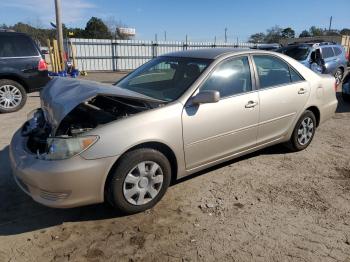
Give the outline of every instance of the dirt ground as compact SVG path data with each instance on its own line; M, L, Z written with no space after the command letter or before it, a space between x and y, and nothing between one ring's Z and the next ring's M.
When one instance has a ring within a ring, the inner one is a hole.
M307 150L296 153L289 153L283 146L275 146L215 167L185 179L170 187L163 200L153 209L140 214L129 216L122 216L104 204L64 210L51 209L37 204L24 194L14 183L9 166L8 147L12 134L24 121L28 112L38 106L37 93L29 97L26 107L19 112L0 116L0 261L219 261L350 261L350 104L346 104L339 98L340 105L334 118L327 122L318 129L314 140Z

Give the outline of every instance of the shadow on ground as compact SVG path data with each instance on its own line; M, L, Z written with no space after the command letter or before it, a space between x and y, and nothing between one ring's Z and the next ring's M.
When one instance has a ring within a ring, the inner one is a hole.
M88 221L98 220L121 217L124 215L115 210L107 204L101 204L69 209L54 209L43 206L35 202L28 196L19 189L12 177L9 160L9 148L7 145L0 153L0 230L0 235L13 235L47 228L67 222ZM281 146L275 146L240 158L218 165L177 181L174 185L177 185L188 180L242 160L262 154L283 154L289 151Z

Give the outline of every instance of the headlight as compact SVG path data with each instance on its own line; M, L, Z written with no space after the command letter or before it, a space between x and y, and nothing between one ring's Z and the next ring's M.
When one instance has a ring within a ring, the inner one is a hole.
M27 136L36 130L43 127L45 124L45 120L43 115L43 111L40 109L36 109L32 111L27 115L27 117L28 121L23 125L22 130L22 135Z
M55 138L57 137L47 139L48 150L46 154L41 155L43 159L48 160L60 160L67 159L71 157L81 153L85 150L92 146L98 140L98 136L83 136L85 137L63 138Z
M40 108L36 108L38 109L35 109L31 111L27 114L27 120L30 120L34 118L38 118L42 117L42 110Z

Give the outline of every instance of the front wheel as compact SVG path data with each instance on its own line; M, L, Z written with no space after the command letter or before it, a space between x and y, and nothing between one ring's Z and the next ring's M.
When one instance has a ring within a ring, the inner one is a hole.
M290 139L291 149L294 151L299 151L303 150L308 147L312 140L314 136L316 128L316 120L315 116L312 111L306 110L300 118L297 123L292 134L291 141Z
M157 150L148 148L141 148L129 152L124 155L119 162L112 175L111 181L109 185L109 200L111 204L124 213L130 214L144 211L154 206L164 195L171 181L171 167L167 157Z

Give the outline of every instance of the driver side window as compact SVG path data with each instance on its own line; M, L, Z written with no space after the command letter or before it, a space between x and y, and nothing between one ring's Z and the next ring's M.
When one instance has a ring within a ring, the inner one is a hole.
M246 92L252 91L252 85L250 69L249 64L248 57L240 57L224 61L218 66L217 66L209 77L201 87L200 89L201 91L208 90L219 91L221 98L227 97Z

